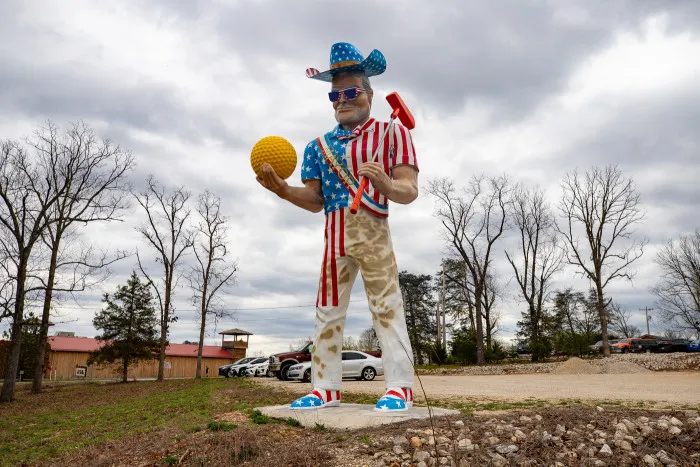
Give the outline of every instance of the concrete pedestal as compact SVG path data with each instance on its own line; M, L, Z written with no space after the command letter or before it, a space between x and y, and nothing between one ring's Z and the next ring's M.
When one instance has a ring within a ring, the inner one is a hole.
M271 418L282 419L293 418L300 422L304 427L313 427L317 424L324 425L328 428L343 429L357 429L386 424L396 423L418 419L429 419L431 413L433 417L459 414L459 411L447 409L431 407L429 412L428 407L415 407L403 412L390 413L375 411L374 405L364 404L343 404L339 407L332 407L316 409L296 410L290 409L288 405L261 407L256 409Z

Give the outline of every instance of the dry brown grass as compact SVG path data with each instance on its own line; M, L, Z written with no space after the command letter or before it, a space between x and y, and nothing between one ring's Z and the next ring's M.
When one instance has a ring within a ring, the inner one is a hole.
M306 387L278 389L260 385L249 379L200 381L184 380L103 385L95 384L49 386L44 394L36 396L20 389L16 403L0 406L0 437L0 445L10 446L11 457L0 455L0 465L170 466L222 466L226 465L295 467L376 465L373 455L378 451L391 451L393 437L406 434L407 428L431 429L431 421L425 420L351 431L303 428L286 422L254 418L252 408L287 403L305 391ZM534 430L554 432L557 424L581 428L590 423L608 432L617 420L645 416L655 420L662 414L681 417L675 410L655 411L608 406L603 413L585 404L559 407L519 407L514 412L503 406L493 407L500 410L482 415L463 415L435 419L435 428L449 431L454 421L462 419L473 443L479 443L487 431L493 431L488 421L494 418L521 428L527 434ZM682 464L693 465L690 454L700 452L700 427L686 425L681 436L658 432L635 448L639 458L663 450ZM543 443L539 437L529 438L519 443L518 456L508 460L514 465L553 465L563 448ZM461 466L483 465L483 450L471 454L459 453ZM518 419L523 415L544 417L540 423L524 424ZM584 465L581 459L566 459L565 465ZM136 414L123 411L137 406ZM126 426L140 429L135 432L126 430ZM46 424L51 425L46 433L41 431Z

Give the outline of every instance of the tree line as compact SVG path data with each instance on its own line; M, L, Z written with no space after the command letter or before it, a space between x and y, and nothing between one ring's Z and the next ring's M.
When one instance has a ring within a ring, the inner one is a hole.
M62 133L54 123L49 122L24 140L0 140L0 321L9 320L9 348L6 353L4 382L0 394L0 403L13 400L23 344L27 325L36 331L37 350L34 354L32 393L40 393L45 368L48 331L56 305L107 280L112 274L111 265L132 257L157 303L159 331L158 335L159 381L164 379L164 364L170 326L177 318L173 304L175 288L181 278L188 283L200 323L199 349L196 376L201 377L201 359L204 333L208 318L218 319L227 314L220 295L234 283L238 265L230 256L227 244L227 218L222 214L219 197L207 190L195 197L182 186L165 187L152 175L147 176L144 189L136 190L132 181L135 158L130 151L106 139L100 139L90 127L81 122L73 123ZM124 222L126 213L131 213L134 202L146 219L136 230L146 246L129 251L100 251L81 233L84 226Z
M580 353L597 339L601 340L603 354L609 357L611 332L622 337L637 336L640 330L631 324L629 311L623 310L606 291L614 281L632 281L635 275L634 265L644 253L648 240L636 230L646 219L634 181L614 165L592 167L584 173L574 169L563 177L558 203L550 203L540 187L517 182L507 175L494 176L474 175L462 186L447 176L430 180L426 190L435 202L434 216L438 219L448 253L442 261L442 270L433 276L402 273L406 312L417 361L421 363L421 353L445 357L445 344L435 330L440 324L436 309L440 304L457 325L453 331L452 352L481 364L502 355L502 345L493 338L499 327L499 301L505 297L505 283L514 282L525 309L518 324L518 336L525 340L534 362L553 352ZM657 297L656 310L670 330L700 337L700 228L691 233L668 241L654 258L660 280L650 291ZM575 274L588 280L592 287L588 291L552 290L552 284L563 272L565 266L572 266ZM504 259L510 267L511 275L499 277L492 264L499 258ZM505 234L512 234L516 241L504 246Z

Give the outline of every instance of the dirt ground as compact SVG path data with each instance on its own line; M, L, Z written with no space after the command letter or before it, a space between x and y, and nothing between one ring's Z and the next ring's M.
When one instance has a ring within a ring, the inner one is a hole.
M414 390L416 397L422 398L422 388L429 397L460 396L481 396L498 399L519 400L532 398L544 400L573 399L590 400L643 401L666 402L670 404L683 404L700 405L700 372L656 372L648 374L630 374L616 375L602 374L568 375L540 374L471 376L465 375L443 376L426 375L416 379ZM382 376L372 381L361 381L347 380L343 381L343 390L350 392L382 395L385 387L385 382ZM296 382L284 382L274 378L258 378L260 382L276 387L282 387L296 391L311 384Z
M219 379L215 380L167 380L161 383L147 382L98 384L48 385L41 395L32 395L24 387L15 403L0 408L0 465L117 467L218 466L351 467L506 466L593 466L607 467L647 465L657 467L700 465L700 405L667 403L651 409L645 403L636 407L602 402L590 404L568 400L565 404L497 404L489 408L467 404L467 410L457 415L354 430L336 430L320 425L307 429L290 420L272 420L254 412L254 407L284 404L307 391L309 385L262 378ZM610 392L606 379L627 382L629 390L641 387L650 394L649 388L658 385L669 393L692 396L698 391L687 384L698 384L697 374L669 373L654 374L474 376L421 376L424 387L445 402L495 398L475 395L487 390L512 400L524 396L516 389L528 386L522 381L534 381L540 401L545 392L561 397L552 381L566 382L571 388L598 386ZM370 382L347 381L349 402L368 403L384 390L383 378Z

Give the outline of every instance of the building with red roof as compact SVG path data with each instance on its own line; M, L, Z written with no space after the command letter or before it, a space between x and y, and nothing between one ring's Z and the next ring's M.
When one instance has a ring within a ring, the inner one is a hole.
M118 377L121 371L118 363L110 366L87 365L87 361L90 353L99 349L103 343L91 337L77 337L69 332L59 332L56 336L48 336L49 352L49 363L46 369L46 379L107 378ZM202 377L216 377L220 366L232 363L246 356L250 333L240 329L232 329L218 333L223 336L221 346L204 345L202 351ZM198 352L198 344L180 344L172 343L166 347L165 378L195 377ZM141 361L129 369L129 378L140 379L157 377L159 360ZM233 340L226 340L226 336L234 336Z

